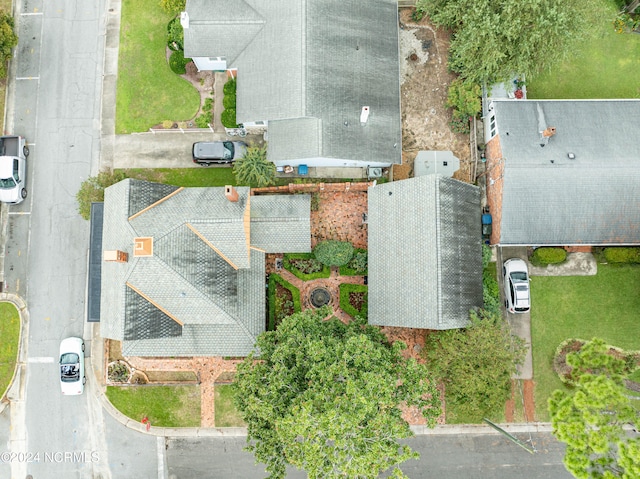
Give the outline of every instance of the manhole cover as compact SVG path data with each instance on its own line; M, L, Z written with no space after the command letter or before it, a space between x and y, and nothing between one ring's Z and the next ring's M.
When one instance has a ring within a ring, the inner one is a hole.
M328 304L331 300L331 296L328 290L324 288L317 288L312 290L310 294L310 301L313 306L317 308L321 307Z

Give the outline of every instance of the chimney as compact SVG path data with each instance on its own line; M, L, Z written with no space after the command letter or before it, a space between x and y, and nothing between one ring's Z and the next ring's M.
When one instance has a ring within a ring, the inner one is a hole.
M548 127L542 132L542 136L548 138L549 138L556 134L556 128L554 127Z
M237 202L238 200L238 194L236 189L231 185L226 185L225 188L225 197L231 202Z
M127 262L128 258L128 254L120 250L108 250L103 252L103 257L104 261L113 262L118 262L122 263Z
M134 240L134 257L153 256L153 237L135 237Z
M364 126L367 122L370 111L369 106L363 106L361 111L360 120L361 126Z
M185 11L184 11L180 13L180 22L183 29L188 29L189 27L189 16L187 12Z

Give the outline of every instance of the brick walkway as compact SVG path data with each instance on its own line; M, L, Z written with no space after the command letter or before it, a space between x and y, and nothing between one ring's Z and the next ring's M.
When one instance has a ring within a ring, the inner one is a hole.
M367 214L368 208L366 191L333 191L316 193L319 197L319 205L317 211L311 211L311 219L312 249L319 242L326 240L335 240L351 242L355 248L367 248L367 225L363 221L363 214Z
M170 358L155 358L127 357L126 360L132 367L146 372L151 371L194 371L197 375L200 384L201 402L201 427L215 427L214 383L219 376L225 372L234 372L237 364L242 360L228 360L218 357Z

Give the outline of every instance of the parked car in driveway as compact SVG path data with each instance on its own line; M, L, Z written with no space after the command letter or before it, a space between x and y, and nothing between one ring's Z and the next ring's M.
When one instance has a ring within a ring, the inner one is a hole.
M85 374L84 357L85 346L83 340L77 337L70 337L63 340L60 345L60 357L59 361L61 390L63 395L78 395L83 393L86 380Z
M27 196L26 183L26 159L29 153L25 138L18 136L2 136L0 139L0 202L15 204L21 203Z
M207 166L211 164L222 163L230 163L245 155L247 148L246 143L237 141L216 141L212 142L197 142L193 144L192 151L193 162L202 166Z
M526 262L518 258L512 258L504 262L503 268L505 295L505 305L508 311L512 313L523 313L530 310L530 293L528 269Z

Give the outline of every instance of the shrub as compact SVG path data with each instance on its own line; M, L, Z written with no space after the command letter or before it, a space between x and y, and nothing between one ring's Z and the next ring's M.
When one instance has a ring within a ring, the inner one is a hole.
M174 51L171 55L169 59L169 65L171 70L178 75L182 75L186 73L186 65L192 60L189 58L184 58L184 51Z
M484 309L490 313L499 316L502 314L500 299L499 285L496 278L495 263L488 263L486 267L483 270L483 297Z
M636 247L608 247L604 249L604 256L605 260L609 263L640 263L640 248Z
M454 109L452 113L452 119L449 124L451 129L454 133L468 134L470 131L469 116L466 115Z
M308 281L321 278L328 278L330 275L330 268L324 265L314 257L312 253L286 253L283 258L283 266L298 278L304 281Z
M344 283L339 285L340 297L340 308L352 317L360 317L366 319L368 312L368 305L367 296L368 286L363 285ZM362 306L359 311L351 305L350 298L350 293L364 293L364 301Z
M234 107L230 109L224 109L221 114L221 121L224 127L229 128L237 128L240 126L236 122L236 111Z
M359 250L355 252L352 258L348 263L348 267L356 272L363 273L361 274L366 274L368 267L368 255L366 250Z
M262 148L253 147L248 149L244 156L234 161L233 166L233 171L238 185L246 185L254 187L265 187L274 183L276 171L275 164L266 158L266 146Z
M209 126L212 122L212 114L210 113L206 113L206 112L202 114L195 118L195 121L196 127L201 128L208 128Z
M447 106L459 112L461 116L475 117L481 110L481 90L480 85L464 81L458 78L451 82L448 91L447 101L446 102Z
M180 22L180 17L176 17L168 23L167 28L167 44L170 49L174 51L183 50L184 40L184 30Z
M542 247L535 249L533 253L530 258L530 262L536 266L545 266L549 264L556 264L564 262L566 259L567 253L563 248L557 247Z
M81 185L76 197L78 204L78 210L82 218L86 220L90 219L91 205L92 202L104 202L104 189L126 178L126 174L121 171L110 172L108 171L102 171L97 176L87 178Z
M223 88L223 92L225 96L228 95L235 95L236 91L236 80L234 79L230 79L224 84Z
M126 364L120 362L116 362L109 365L108 368L108 379L113 382L118 383L126 383L129 379L130 371Z
M236 107L236 98L235 94L233 95L225 95L223 98L223 107L226 109L235 109Z
M267 330L271 331L275 330L277 321L277 306L281 308L290 306L291 305L281 303L277 305L276 296L276 284L279 284L291 292L293 300L293 307L296 312L301 312L300 292L297 288L285 280L280 276L276 274L270 274L268 284L268 304L269 314Z
M319 261L328 266L341 266L347 264L353 255L354 249L352 244L348 242L330 240L319 243L314 250L314 255Z
M485 267L486 269L489 264L491 260L492 253L491 249L488 245L484 244L482 246L482 260L483 270Z
M14 24L14 20L12 16L4 12L0 11L0 78L5 78L7 75L7 62L12 58L13 50L18 45L18 37L15 33Z
M178 15L185 10L186 4L186 0L160 0L160 6L166 13L174 15Z

